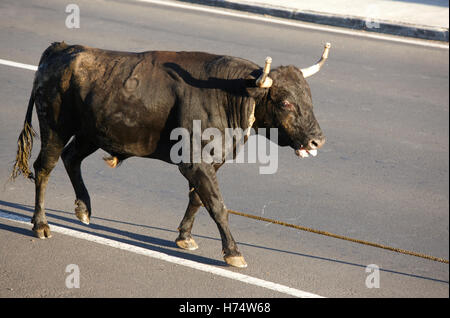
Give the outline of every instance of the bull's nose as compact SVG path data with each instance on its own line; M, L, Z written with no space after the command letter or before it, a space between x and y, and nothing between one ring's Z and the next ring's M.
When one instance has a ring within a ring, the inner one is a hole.
M321 137L317 138L314 138L309 141L308 145L309 149L313 149L312 150L321 148L325 142L325 137Z

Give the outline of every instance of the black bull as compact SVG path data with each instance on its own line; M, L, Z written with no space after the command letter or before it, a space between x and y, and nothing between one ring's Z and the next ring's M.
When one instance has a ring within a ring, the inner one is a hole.
M50 173L61 156L76 194L76 215L83 223L89 223L91 212L90 198L82 178L80 167L82 160L100 148L112 155L105 160L112 166L132 156L158 159L171 163L170 150L175 141L170 140L170 131L181 126L192 133L192 122L200 119L202 129L214 127L223 132L227 128L278 128L278 145L293 147L297 154L314 153L324 142L324 137L313 113L310 89L301 70L293 66L279 67L267 74L270 80L268 85L258 84L263 72L257 64L238 58L197 52L169 52L155 51L139 53L115 52L75 45L71 47L63 42L51 44L42 55L34 81L23 130L19 137L16 161L12 174L13 179L19 174L34 180L36 189L35 210L32 218L33 230L39 238L51 237L44 209L44 196ZM192 250L198 247L191 235L195 213L203 204L219 228L225 261L232 266L245 267L246 263L239 251L228 227L228 213L220 193L215 173L223 162L214 162L178 163L179 170L189 182L189 203L179 229L179 235L176 242L179 247ZM32 111L35 104L39 121L41 142L40 152L34 164L34 175L30 171L28 163L31 153L34 132L31 126Z

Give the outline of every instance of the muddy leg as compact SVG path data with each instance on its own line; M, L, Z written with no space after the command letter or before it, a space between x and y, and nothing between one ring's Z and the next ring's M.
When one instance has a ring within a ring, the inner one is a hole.
M31 221L34 225L33 230L38 238L43 239L51 237L50 229L47 222L45 214L45 196L46 188L50 175L58 160L64 146L64 143L54 134L50 132L49 134L49 138L42 138L42 144L40 152L36 160L33 165L35 170L35 209L33 217Z

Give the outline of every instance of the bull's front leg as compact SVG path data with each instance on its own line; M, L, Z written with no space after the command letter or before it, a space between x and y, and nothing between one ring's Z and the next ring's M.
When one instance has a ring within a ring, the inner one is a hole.
M222 249L224 256L223 256L226 263L232 266L239 267L247 267L247 264L238 249L237 245L230 232L228 224L228 212L225 206L218 186L215 169L212 165L204 163L196 163L192 164L183 164L179 165L180 172L181 172L193 187L195 192L201 200L218 227L222 242Z
M189 192L189 203L184 216L182 220L178 229L179 231L179 235L175 241L178 247L188 250L197 250L198 246L195 241L192 237L191 232L196 214L202 204L202 202L196 192L194 187L190 183Z

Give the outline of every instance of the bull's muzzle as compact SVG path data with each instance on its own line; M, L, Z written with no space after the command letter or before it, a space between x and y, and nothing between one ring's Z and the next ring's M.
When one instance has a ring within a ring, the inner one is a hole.
M324 144L326 140L327 139L323 136L319 137L317 137L310 140L307 145L308 149L315 150L316 150L322 147Z

